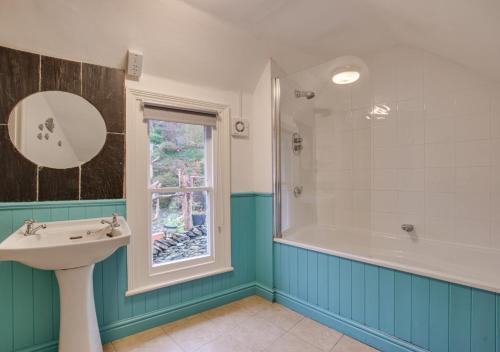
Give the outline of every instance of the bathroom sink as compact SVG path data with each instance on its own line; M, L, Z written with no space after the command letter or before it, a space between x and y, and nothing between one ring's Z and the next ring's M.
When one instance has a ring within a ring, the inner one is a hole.
M93 264L103 260L109 256L118 248L129 243L130 237L130 228L123 217L116 217L120 227L113 228L107 224L102 224L101 219L111 221L111 218L103 218L68 221L46 222L46 229L40 229L33 235L24 236L26 226L24 225L12 234L0 244L0 260L9 260L16 261L35 268L49 270L56 270L76 268Z
M0 243L0 260L10 260L19 262L38 269L55 270L60 292L60 317L59 352L103 352L102 347L94 302L93 275L94 264L105 259L119 248L129 243L131 234L130 228L124 218L113 213L113 217L81 220L50 222L38 224L31 220L26 220L24 225ZM26 231L32 234L25 235Z

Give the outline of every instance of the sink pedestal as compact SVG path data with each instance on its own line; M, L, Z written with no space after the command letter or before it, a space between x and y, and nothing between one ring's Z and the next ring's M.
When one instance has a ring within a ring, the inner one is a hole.
M59 352L103 352L96 315L93 288L93 274L94 264L73 269L59 270L55 271L59 286L60 292L60 327Z

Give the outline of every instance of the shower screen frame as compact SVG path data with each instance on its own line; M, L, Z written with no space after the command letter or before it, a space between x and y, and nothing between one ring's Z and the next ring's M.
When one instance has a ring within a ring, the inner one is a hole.
M282 207L281 203L282 199L281 190L281 117L280 113L281 95L280 77L274 77L272 81L272 117L273 135L272 133L273 163L272 173L273 179L273 238L282 238L282 226L281 215Z

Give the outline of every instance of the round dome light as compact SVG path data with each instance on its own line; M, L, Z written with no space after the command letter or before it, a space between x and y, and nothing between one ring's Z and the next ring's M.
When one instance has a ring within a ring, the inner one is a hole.
M347 66L339 69L335 71L332 77L332 79L333 83L341 85L350 84L355 82L360 78L360 74L359 70L355 67L351 66Z

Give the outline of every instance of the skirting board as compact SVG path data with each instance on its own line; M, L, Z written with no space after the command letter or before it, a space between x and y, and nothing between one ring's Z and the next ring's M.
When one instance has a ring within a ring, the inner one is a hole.
M255 288L255 294L271 302L274 302L275 298L274 290L267 287L258 283L256 283Z
M129 319L122 320L116 323L105 326L100 329L102 342L105 343L127 336L164 324L225 304L256 294L256 284L252 282L216 294L210 295L175 306L173 306ZM20 350L19 352L57 352L58 344L57 340L41 345L33 346L27 349Z
M360 324L356 322L342 317L325 310L279 291L276 291L274 295L277 302L301 314L319 322L364 343L384 352L428 352L428 351L406 342Z

